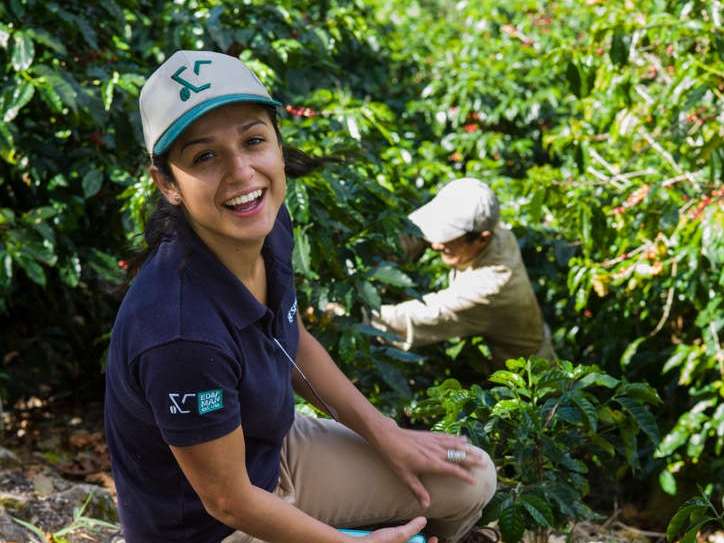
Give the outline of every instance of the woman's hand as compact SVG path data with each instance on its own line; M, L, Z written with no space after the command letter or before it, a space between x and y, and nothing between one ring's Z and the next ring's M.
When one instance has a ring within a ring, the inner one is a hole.
M423 517L417 517L404 525L376 530L372 532L368 535L360 538L355 538L355 543L359 542L374 543L404 543L422 530L428 521ZM430 543L438 543L438 537L432 537L427 540Z
M483 465L485 461L476 448L472 447L465 438L442 433L402 429L395 425L387 428L382 435L376 436L375 443L377 449L399 477L410 489L424 510L430 506L430 496L419 477L424 474L450 475L474 485L474 479L471 472L474 467Z

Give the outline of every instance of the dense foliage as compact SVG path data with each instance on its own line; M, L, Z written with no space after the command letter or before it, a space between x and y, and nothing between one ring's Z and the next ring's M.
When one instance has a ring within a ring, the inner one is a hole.
M456 2L411 0L243 1L217 0L66 2L14 0L0 5L0 323L0 392L12 399L48 388L55 394L98 394L101 362L124 279L123 269L134 247L153 193L146 171L136 99L145 77L167 55L179 48L208 48L242 56L285 105L282 126L285 139L315 155L336 155L344 160L318 174L289 183L288 203L295 221L295 258L300 303L307 323L374 402L396 417L459 429L487 416L491 428L471 435L493 449L506 477L500 496L535 527L557 526L580 515L548 500L547 508L515 501L520 485L544 483L530 478L531 464L510 453L500 428L524 416L539 425L546 401L571 403L568 417L538 432L556 448L575 435L589 440L606 426L618 437L600 452L571 460L596 463L605 456L619 493L634 473L682 500L692 494L695 480L719 493L724 475L724 352L722 345L724 268L723 139L724 48L720 2L645 0L640 2L558 1ZM505 219L514 228L561 357L577 364L542 369L533 361L515 363L509 371L525 380L488 381L482 361L485 343L473 337L406 354L376 341L363 320L363 311L444 283L445 272L430 251L415 265L399 259L398 234L409 228L403 217L445 181L466 174L489 181L503 200ZM609 507L610 501L591 502L597 482L574 469L570 480L580 506ZM655 446L656 428L642 406L634 412L617 398L649 401L664 438ZM551 370L561 372L560 387L525 395L518 387L534 389ZM576 385L593 372L603 376L594 392ZM546 478L566 467L541 461ZM345 308L342 316L325 311L330 301ZM502 412L513 397L521 401L507 416ZM645 390L646 398L613 387ZM460 411L462 400L473 402L473 410Z

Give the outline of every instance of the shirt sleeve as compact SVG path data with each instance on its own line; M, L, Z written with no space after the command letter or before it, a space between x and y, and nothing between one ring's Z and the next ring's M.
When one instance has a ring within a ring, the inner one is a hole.
M381 329L395 332L402 336L398 346L405 349L457 337L473 335L484 335L494 321L496 300L501 290L511 277L511 270L504 266L492 266L466 272L452 280L448 288L424 295L421 300L410 300L394 305L383 305L378 313L373 316L371 323Z
M163 438L171 446L189 446L219 438L239 427L241 422L238 392L241 370L240 364L212 345L200 342L178 340L155 348L142 354L138 360L138 377L141 388Z

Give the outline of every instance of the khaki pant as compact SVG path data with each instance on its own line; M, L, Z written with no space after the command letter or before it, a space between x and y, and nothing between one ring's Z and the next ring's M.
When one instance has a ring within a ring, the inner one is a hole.
M444 543L455 543L480 519L482 509L494 495L496 487L496 475L494 467L487 454L481 451L487 461L485 468L473 470L477 483L473 485L452 477L435 475L423 476L422 481L431 496L431 505L424 513L413 494L387 466L379 455L358 435L335 421L310 418L298 413L282 448L280 481L275 493L311 516L337 528L351 528L382 524L397 524L420 515L428 517L427 533L439 536ZM223 543L260 543L260 541L239 531L224 539Z

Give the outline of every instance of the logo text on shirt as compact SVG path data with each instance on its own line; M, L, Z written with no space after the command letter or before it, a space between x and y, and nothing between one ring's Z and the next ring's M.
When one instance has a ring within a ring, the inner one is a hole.
M288 320L289 323L292 324L294 320L294 317L297 311L297 301L296 296L294 300L294 301L288 312L287 316Z
M169 399L171 403L169 407L171 414L187 414L191 412L191 408L187 408L186 404L187 400L196 396L196 394L169 393Z
M223 407L223 391L219 388L214 390L205 391L197 393L198 403L198 413L201 415L224 408Z

